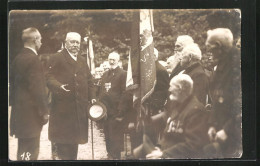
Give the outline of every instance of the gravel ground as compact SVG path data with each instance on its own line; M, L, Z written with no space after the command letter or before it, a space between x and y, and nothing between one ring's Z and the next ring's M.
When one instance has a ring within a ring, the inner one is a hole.
M107 155L106 149L105 146L104 135L101 128L100 130L95 122L93 122L93 134L94 154L94 158L95 160L99 160L106 159ZM40 151L39 153L38 160L52 160L51 157L51 143L48 139L48 124L45 124L43 128L40 139ZM78 155L78 160L92 160L92 153L91 146L92 148L91 139L91 131L89 126L89 134L88 143L80 145L79 144ZM9 159L12 160L17 160L16 156L17 150L17 139L14 137L10 137L9 135Z
M99 129L102 127L95 122L93 122L93 135L94 155L94 160L106 160L107 158L107 154L105 146L104 134L102 129ZM43 126L43 127L40 139L40 150L38 158L38 160L52 160L51 155L51 143L48 139L48 124L47 124ZM89 134L88 143L80 145L79 144L78 153L78 160L92 160L92 156L91 131L90 123L89 126ZM18 159L16 157L17 149L17 139L14 137L10 137L9 135L9 159L14 161ZM130 153L130 140L128 135L127 140L127 149L129 155ZM125 152L124 150L121 154L122 158L123 160L124 158ZM10 120L10 108L9 110L9 122Z

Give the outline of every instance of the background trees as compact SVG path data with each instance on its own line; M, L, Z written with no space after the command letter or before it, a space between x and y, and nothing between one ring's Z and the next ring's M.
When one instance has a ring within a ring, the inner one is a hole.
M96 66L98 65L107 58L108 54L112 51L117 51L121 54L124 66L127 64L127 59L130 47L131 33L131 23L132 19L131 10L65 10L21 11L11 11L9 14L9 52L10 62L22 47L21 37L21 31L28 27L34 27L38 28L42 35L43 39L43 44L40 53L43 54L51 54L57 52L61 47L61 45L65 38L66 33L69 31L77 31L84 37L88 37L92 39L94 47L95 59ZM206 55L205 44L207 30L218 27L223 27L230 28L234 35L234 39L235 43L240 37L241 25L240 11L232 9L220 10L199 10L176 9L166 10L154 10L154 23L155 31L153 35L154 39L155 47L159 50L160 58L164 60L168 57L173 54L174 44L179 35L188 35L192 36L194 40L200 47L202 51L204 65L207 66L208 60L208 56Z

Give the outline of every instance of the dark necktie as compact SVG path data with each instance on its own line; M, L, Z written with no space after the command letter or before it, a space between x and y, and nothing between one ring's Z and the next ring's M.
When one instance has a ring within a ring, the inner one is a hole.
M109 76L114 76L115 69L110 69L109 72Z

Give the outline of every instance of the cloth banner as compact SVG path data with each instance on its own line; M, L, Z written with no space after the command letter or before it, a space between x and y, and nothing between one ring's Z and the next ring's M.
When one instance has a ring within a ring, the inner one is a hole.
M152 93L154 89L156 82L156 74L155 63L154 48L152 32L154 31L153 24L152 10L143 9L145 10L134 11L133 16L131 40L131 49L129 57L128 70L127 78L126 83L126 90L133 90L133 99L134 107L137 111L137 128L141 129L144 125L144 119L148 114L148 110L144 104L146 100Z

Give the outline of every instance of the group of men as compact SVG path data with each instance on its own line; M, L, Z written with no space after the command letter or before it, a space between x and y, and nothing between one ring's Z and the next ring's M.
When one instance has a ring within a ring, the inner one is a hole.
M121 153L124 143L123 138L126 131L130 131L131 146L134 158L149 158L153 159L164 158L237 157L241 146L241 110L238 99L241 94L240 75L240 63L235 61L240 54L233 45L233 35L229 29L219 28L208 31L208 36L206 41L207 51L211 53L215 59L214 70L208 76L201 64L202 53L199 47L189 35L179 36L175 44L175 54L167 59L166 68L156 59L156 77L157 81L153 92L145 103L150 114L145 120L145 128L141 133L135 130L137 122L137 112L133 107L133 95L126 90L126 78L127 72L120 67L120 55L116 52L110 53L108 57L109 68L105 72L97 70L96 79L100 80L97 85L91 74L85 59L79 55L81 40L80 34L76 32L67 33L65 41L65 49L49 57L46 68L43 67L37 53L41 46L41 35L36 28L28 28L23 31L22 36L24 47L10 66L10 105L12 109L11 114L10 133L18 138L17 160L37 160L39 152L40 136L43 125L49 121L49 139L52 143L52 150L57 154L57 158L63 160L77 160L78 144L85 144L88 140L88 119L87 110L90 105L98 101L104 104L107 110L107 116L99 122L103 123L108 159L121 159ZM51 102L48 106L46 90L51 91ZM154 54L158 60L159 53L155 48Z
M178 37L175 45L175 55L168 58L166 67L169 74L170 81L169 94L162 112L151 117L147 123L147 129L152 128L158 131L162 131L159 138L148 130L148 132L144 132L142 143L133 150L134 158L145 158L149 159L168 158L186 159L189 158L209 158L238 157L242 155L241 122L242 124L241 95L240 54L238 49L233 44L233 36L231 30L224 28L218 28L207 32L206 46L208 52L212 54L214 63L211 72L206 72L201 63L202 54L199 47L190 36L184 35Z

